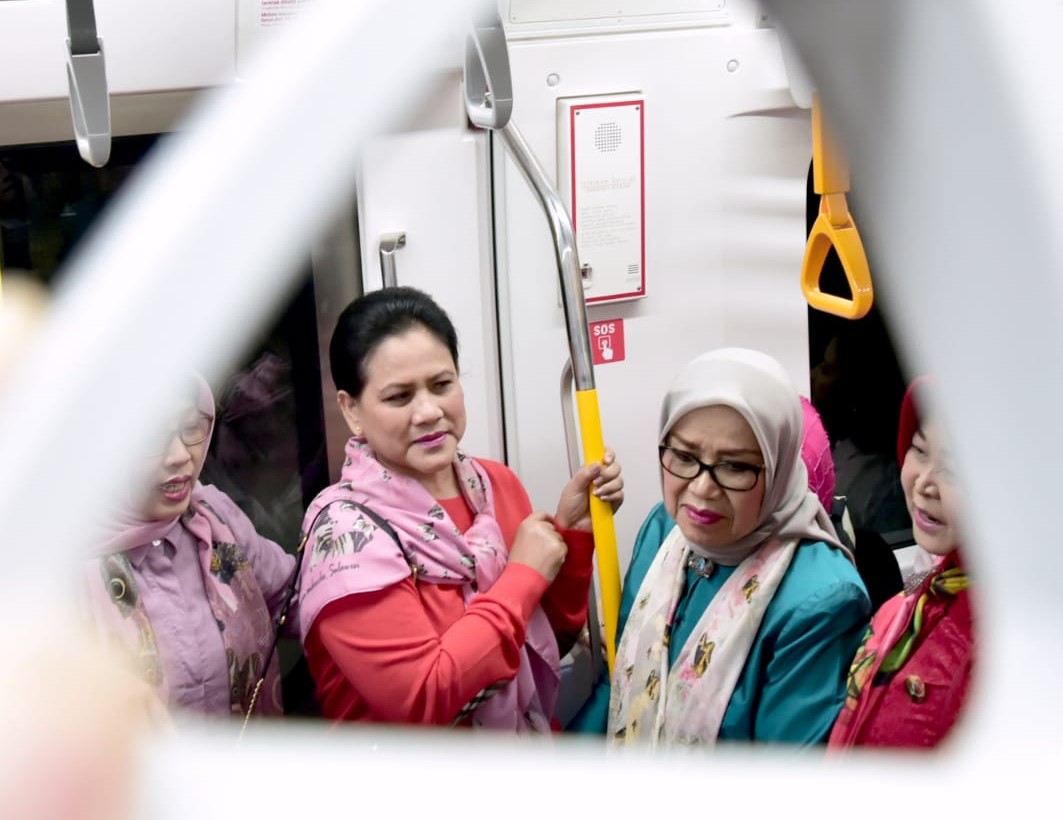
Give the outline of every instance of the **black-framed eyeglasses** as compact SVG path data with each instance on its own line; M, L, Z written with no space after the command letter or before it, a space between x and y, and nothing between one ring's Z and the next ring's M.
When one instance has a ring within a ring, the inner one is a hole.
M728 490L743 492L752 490L756 485L764 467L743 462L726 460L711 464L702 462L689 452L662 445L658 447L661 466L668 472L676 477L693 481L704 472L708 472L713 481L721 487Z
M155 457L166 453L175 435L188 448L202 443L209 435L214 421L210 416L200 413L195 419L189 420L176 427L161 434L154 442L154 446L149 448L148 456Z

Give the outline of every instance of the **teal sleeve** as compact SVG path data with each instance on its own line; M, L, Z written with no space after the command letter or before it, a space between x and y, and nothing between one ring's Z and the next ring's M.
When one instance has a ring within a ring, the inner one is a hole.
M608 709L611 690L607 672L603 665L598 683L593 688L589 698L580 710L569 722L565 727L566 732L597 734L601 735L606 733L608 714Z
M643 523L637 536L629 566L623 583L617 634L618 643L644 577L665 538L675 525L660 502L651 512ZM568 725L566 731L603 734L606 730L611 689L607 670L603 669L598 683L594 688L589 699Z
M868 622L870 606L865 590L856 583L840 583L826 588L808 599L795 610L779 634L761 691L755 719L754 739L763 742L779 742L804 745L825 742L844 701L847 674L853 657Z

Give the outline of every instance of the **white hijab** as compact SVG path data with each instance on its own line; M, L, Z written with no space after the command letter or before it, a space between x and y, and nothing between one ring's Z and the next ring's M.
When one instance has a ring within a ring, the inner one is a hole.
M664 444L671 429L684 415L701 407L723 405L737 410L752 428L765 460L765 493L757 526L753 532L725 548L715 550L690 543L691 550L722 565L737 565L770 538L822 541L845 551L827 514L815 493L809 489L807 470L801 457L803 418L799 395L782 366L775 359L758 351L741 348L723 348L704 353L688 363L673 382L662 403L659 443Z

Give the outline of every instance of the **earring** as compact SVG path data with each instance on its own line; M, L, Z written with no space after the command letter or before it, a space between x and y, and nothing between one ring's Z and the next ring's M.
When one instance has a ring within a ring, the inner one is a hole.
M355 427L353 432L355 436L361 436L362 434L362 429L359 427Z

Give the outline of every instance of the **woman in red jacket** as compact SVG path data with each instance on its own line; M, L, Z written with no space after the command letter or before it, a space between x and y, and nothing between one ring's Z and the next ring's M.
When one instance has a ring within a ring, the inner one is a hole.
M937 559L928 573L909 582L909 588L886 602L876 614L851 667L846 702L832 732L829 745L836 748L856 745L898 747L932 747L940 744L955 723L967 696L973 660L972 623L967 576L959 551L960 492L954 482L947 445L934 417L919 417L915 399L922 399L927 380L918 378L909 388L902 403L897 454L902 463L901 480L917 543Z
M619 465L608 451L602 463L585 465L563 490L554 517L533 510L520 480L503 464L464 455L457 447L467 426L454 327L443 310L423 292L401 287L375 291L354 301L341 315L331 341L330 360L341 409L352 433L339 482L325 489L310 506L303 523L310 536L305 546L298 604L302 641L324 716L337 720L480 726L512 731L548 731L557 699L560 655L573 643L585 620L593 554L587 490L617 507L623 497Z

